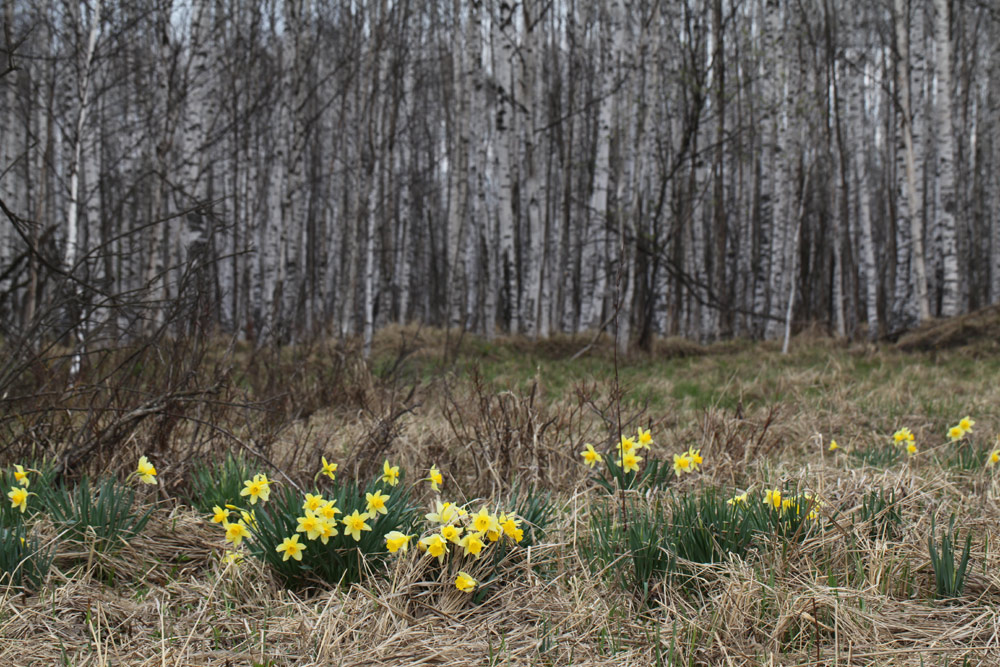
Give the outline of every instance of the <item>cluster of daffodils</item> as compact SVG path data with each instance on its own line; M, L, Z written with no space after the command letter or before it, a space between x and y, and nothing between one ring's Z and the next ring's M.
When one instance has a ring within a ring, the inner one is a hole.
M301 507L303 515L296 517L297 526L293 535L285 536L275 549L282 557L283 562L290 559L301 561L310 541L319 541L326 546L330 539L341 534L359 543L364 532L372 531L372 526L380 516L388 514L388 502L391 497L380 488L376 488L373 493L365 493L365 511L356 510L339 518L343 513L334 500L324 498L321 493L305 493ZM213 522L221 525L225 532L225 540L236 549L244 539L251 537L251 532L256 526L256 517L253 510L242 509L232 505L213 507ZM272 483L264 473L257 473L250 479L246 480L240 494L250 505L263 504L269 500ZM399 482L399 467L391 465L386 459L380 481L389 487L395 487ZM325 476L334 481L338 465L330 462L323 456L322 467L315 477ZM226 562L239 563L240 555L228 551L224 558Z
M779 488L765 489L761 501L764 506L784 517L800 517L803 512L807 512L805 519L817 519L818 514L817 509L823 505L814 495L808 492L793 496L783 493ZM726 502L730 505L734 505L745 508L749 506L750 501L747 492L736 495Z
M491 545L505 539L516 544L525 538L521 520L512 512L493 513L485 504L475 513L471 513L458 504L437 500L433 511L425 515L431 531L417 542L417 548L431 558L436 558L442 565L450 553L459 553L462 557L476 560ZM386 534L386 547L390 553L406 552L410 542L415 536L394 531ZM471 592L478 584L470 575L460 571L455 582L455 587L464 592Z
M915 444L915 437L908 427L903 427L895 432L893 435L893 440L896 445L905 447L908 455L912 456L916 454L918 450Z
M251 537L250 529L256 525L256 517L253 510L241 509L228 503L225 507L214 506L212 522L220 524L224 531L225 541L237 549L243 540ZM270 496L270 489L272 482L265 473L257 473L251 479L244 481L244 488L240 491L240 495L246 498L251 505L267 502ZM242 561L242 557L238 552L227 551L224 556L224 562L236 564Z
M958 424L949 428L948 435L952 442L957 442L965 438L966 435L972 432L972 428L975 423L968 415L960 420Z
M25 469L21 464L15 464L13 472L14 483L6 495L11 503L12 509L17 509L23 514L26 510L29 496L37 495L28 491L31 482L29 474L38 474L37 470ZM147 484L156 485L156 469L146 456L140 456L136 469L128 477L135 477L140 481Z
M651 451L653 439L649 429L644 430L640 426L635 437L622 435L615 449L616 458L615 463L622 469L623 473L638 472L639 464L643 461L643 457L639 455L639 450ZM687 451L673 455L673 466L675 475L679 477L684 474L696 472L703 461L700 450L691 447ZM597 464L604 461L602 455L595 450L592 444L587 443L580 453L586 465L592 468Z
M692 447L689 450L680 454L674 454L673 459L673 464L675 475L679 477L683 474L696 472L703 461L703 459L700 454L700 449L696 449Z

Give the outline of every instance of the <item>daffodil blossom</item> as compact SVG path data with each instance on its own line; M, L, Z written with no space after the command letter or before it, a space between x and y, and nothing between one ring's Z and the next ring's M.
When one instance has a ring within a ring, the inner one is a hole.
M146 456L141 456L137 466L136 474L140 480L144 483L153 485L157 484L155 477L157 474L155 467L149 462Z
M476 588L477 581L465 573L460 571L457 576L455 584L457 589L463 592L470 592Z
M398 531L391 531L385 535L386 539L386 547L390 553L395 553L401 549L405 554L408 548L409 542L412 538L412 536L404 534Z
M10 499L12 508L18 508L22 514L26 511L26 505L28 496L30 495L26 487L14 487L8 492L8 496Z
M24 488L28 488L30 485L30 480L28 477L28 471L25 471L22 465L15 464L14 478L16 482L21 484Z
M332 481L335 480L335 473L338 468L338 464L328 462L324 455L321 458L322 464L322 468L318 474L326 476Z
M298 542L299 535L295 534L290 537L286 537L282 543L274 549L279 553L284 552L282 560L287 561L290 557L300 562L302 559L302 552L306 549L306 545Z
M992 467L999 463L1000 463L1000 449L994 449L989 455L986 463L986 467Z
M486 506L483 506L477 514L472 517L473 529L477 532L484 533L499 527L496 517L491 514Z
M764 503L772 507L773 509L778 510L782 508L782 492L778 489L770 489L765 491L765 496Z
M222 523L225 530L225 541L232 543L234 547L239 546L240 542L245 538L249 538L250 534L246 526L243 521L235 522L227 522Z
M747 506L747 493L743 492L745 493L735 495L727 501L727 504L732 505Z
M429 471L428 481L430 482L432 490L438 492L443 484L443 476L438 468L434 465L432 465Z
M399 472L399 466L390 466L389 461L385 459L383 467L383 476L381 477L381 481L391 486L395 486L398 484Z
M458 544L464 549L466 557L470 555L477 559L485 545L485 544L482 540L482 534L478 532L471 532L464 537Z
M366 493L367 512L373 519L379 514L387 515L388 511L385 501L389 499L389 496L382 494L380 490L376 490L375 494Z
M679 455L675 454L673 456L673 467L675 476L680 477L682 474L692 472L692 461L686 452Z
M344 534L352 537L356 542L361 540L361 531L370 531L371 527L365 521L371 517L366 513L359 513L356 509L352 514L344 517L341 522L345 527Z
M624 473L634 472L638 472L638 464L643 460L642 457L637 456L631 451L626 451L620 459L616 460L616 464L620 466Z
M455 544L459 543L461 534L463 530L463 527L450 524L442 526L440 533L446 540Z
M313 540L317 539L323 532L323 525L326 521L319 517L312 511L307 509L304 516L296 518L298 525L295 532L305 532L308 539Z
M221 524L227 521L229 516L231 512L229 509L217 506L213 506L213 512L214 514L211 522Z
M422 539L419 544L426 550L428 554L439 559L443 564L445 554L448 553L447 541L439 534L433 534Z
M321 494L316 494L306 493L303 501L302 509L316 512L325 504L325 500Z
M580 452L585 464L592 468L596 465L594 464L604 462L601 454L595 451L592 444L587 443L584 450Z

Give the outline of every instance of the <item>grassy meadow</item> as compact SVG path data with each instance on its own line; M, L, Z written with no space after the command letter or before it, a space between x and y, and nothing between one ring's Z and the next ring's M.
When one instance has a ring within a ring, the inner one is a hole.
M4 406L3 508L0 512L0 665L921 665L998 665L1000 655L1000 466L987 465L1000 444L1000 354L989 336L923 346L914 338L877 346L802 335L784 356L774 343L730 342L705 347L668 339L616 361L611 340L566 337L535 344L521 339L484 340L407 327L380 333L369 365L338 344L261 351L221 342L109 354L73 382L59 380L59 367L26 370Z

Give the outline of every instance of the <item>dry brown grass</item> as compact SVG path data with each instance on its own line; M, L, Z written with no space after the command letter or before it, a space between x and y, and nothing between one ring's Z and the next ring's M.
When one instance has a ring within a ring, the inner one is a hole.
M592 570L581 551L597 492L577 459L582 442L607 443L616 421L606 340L575 366L564 362L590 339L556 340L543 349L521 341L463 341L456 372L437 368L447 335L411 327L384 332L376 342L376 373L345 363L355 387L323 388L321 377L304 372L275 413L284 423L232 419L217 440L197 439L204 452L247 444L299 484L309 481L322 454L341 461L343 475L366 474L386 456L416 475L435 462L446 472L446 498L508 500L516 482L549 490L558 507L556 522L527 558L509 566L505 577L481 606L453 588L454 572L438 576L415 553L395 560L388 574L350 587L298 593L283 590L265 568L251 559L237 566L222 565L219 528L161 492L158 509L143 534L112 555L98 555L83 545L61 544L46 587L31 595L0 589L0 665L655 665L1000 665L1000 505L1000 482L991 471L954 469L945 464L944 428L968 412L976 417L979 441L1000 429L1000 387L995 360L973 361L961 351L927 357L886 349L799 341L786 358L769 347L680 348L669 342L628 360L621 369L627 392L622 417L629 430L652 425L660 454L700 445L706 457L705 474L676 488L694 491L702 484L743 489L796 483L822 496L825 530L801 543L764 551L746 560L698 567L705 584L692 593L660 581L650 605ZM960 532L973 532L972 572L964 595L956 602L935 601L927 542L932 514L940 524L954 511ZM863 496L874 487L900 491L904 531L892 540L873 539L858 518ZM921 455L883 470L860 464L846 452L883 439L903 424L917 432ZM190 422L171 431L177 439L156 455L162 482L179 477L190 463L177 456L195 428ZM153 441L153 432L139 429L110 463L122 469ZM296 411L296 397L313 390L338 399ZM831 436L842 445L840 454L824 452ZM301 356L320 365L330 350ZM466 370L475 359L483 363L478 376ZM432 496L420 486L417 500L426 505ZM398 341L410 341L400 356Z

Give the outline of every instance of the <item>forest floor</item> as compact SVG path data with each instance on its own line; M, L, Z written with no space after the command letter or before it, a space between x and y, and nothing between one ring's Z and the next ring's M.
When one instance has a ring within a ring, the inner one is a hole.
M151 517L139 534L103 547L89 532L71 540L35 496L22 518L52 551L52 564L39 586L0 587L0 665L803 665L1000 665L1000 468L985 465L1000 436L1000 360L988 336L932 352L801 337L784 356L774 344L734 342L705 347L665 340L616 364L609 340L572 359L589 340L571 337L542 343L446 338L442 332L400 328L379 335L370 367L350 362L336 379L322 373L333 357L315 351L283 378L300 409L292 420L274 425L265 449L260 437L229 424L232 438L209 441L214 449L185 452L204 432L176 429L167 444L142 425L103 468L124 478L144 453L156 464L158 486L132 485ZM417 534L430 535L422 517L442 498L469 507L514 508L539 520L526 545L510 542L502 559L463 559L455 546L442 565L415 547L366 568L356 583L289 584L282 563L262 562L244 548L242 562L227 563L223 531L192 495L192 477L237 440L241 457L282 487L314 488L322 457L339 463L338 482L357 478L362 485L381 476L384 459L404 470L407 501L419 509ZM642 476L621 492L607 466L620 427L626 436L647 428L653 438L642 471L661 461L667 474ZM741 506L723 501L748 491L748 503L766 504L778 490L798 503L797 519L769 506L747 539L733 537ZM946 531L951 517L956 562L970 536L970 552L964 582L947 573ZM674 475L673 456L698 448L703 460L697 472ZM459 591L454 582L460 568L481 583L473 594ZM434 463L444 475L440 495L420 479ZM590 469L579 453L591 442L606 461ZM947 432L967 415L976 423L955 442ZM914 435L912 456L892 436L906 426ZM247 380L246 395L263 392ZM932 551L945 581L938 584Z

